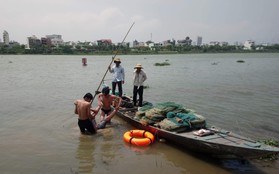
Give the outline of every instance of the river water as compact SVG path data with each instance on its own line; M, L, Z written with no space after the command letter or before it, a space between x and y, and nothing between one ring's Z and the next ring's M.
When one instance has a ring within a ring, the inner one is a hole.
M98 87L113 56L86 56L88 65L82 67L81 56L14 55L0 55L0 161L0 170L2 174L19 173L23 174L38 173L94 173L98 174L115 173L127 173L196 174L205 173L209 174L246 173L276 173L279 168L279 161L268 162L257 160L247 161L229 160L225 159L219 160L200 154L193 153L168 143L162 143L157 141L150 146L142 148L126 145L122 137L125 132L133 128L118 117L114 117L112 125L93 136L80 135L77 123L77 117L74 113L74 100L82 98L86 92L94 92ZM144 99L153 103L172 101L183 105L206 117L208 123L228 129L240 134L257 140L271 138L279 140L279 53L256 54L207 54L119 56L126 71L126 80L123 87L126 94L132 94L132 74L134 65L138 63L142 64L148 77L146 83L148 87L144 92ZM160 63L168 61L171 66L154 66L155 63ZM110 86L111 74L107 74L104 82ZM244 60L244 63L237 63L237 60ZM96 106L95 100L92 107Z

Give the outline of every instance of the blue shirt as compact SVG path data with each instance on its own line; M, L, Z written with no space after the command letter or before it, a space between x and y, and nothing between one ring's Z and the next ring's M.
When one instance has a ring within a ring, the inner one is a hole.
M113 74L113 80L112 80L113 82L124 81L125 79L125 74L124 69L120 64L118 67L115 65L109 70L111 74L112 72Z

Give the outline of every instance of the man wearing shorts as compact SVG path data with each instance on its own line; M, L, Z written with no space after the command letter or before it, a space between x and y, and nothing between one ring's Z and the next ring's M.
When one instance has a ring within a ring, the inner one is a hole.
M79 115L78 116L78 125L82 134L91 134L96 133L97 127L96 128L95 116L97 115L100 108L100 107L95 108L97 109L92 109L91 106L91 101L93 98L92 94L90 93L88 93L84 95L83 100L77 100L74 102L75 106L75 114Z
M107 86L102 89L102 94L101 92L98 96L98 104L101 109L101 113L100 115L101 117L100 122L97 126L98 130L99 129L105 128L106 124L109 123L112 118L119 109L122 100L121 97L120 97L113 95L109 94L110 92L110 90L108 86ZM115 102L115 108L112 107L113 102Z

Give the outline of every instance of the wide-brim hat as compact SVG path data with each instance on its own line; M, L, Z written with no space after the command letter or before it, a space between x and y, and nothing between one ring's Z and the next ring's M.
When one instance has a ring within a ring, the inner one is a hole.
M116 58L115 57L114 62L117 62L121 63L121 62L120 58Z
M142 65L141 64L137 64L134 68L135 69L139 68L143 69Z

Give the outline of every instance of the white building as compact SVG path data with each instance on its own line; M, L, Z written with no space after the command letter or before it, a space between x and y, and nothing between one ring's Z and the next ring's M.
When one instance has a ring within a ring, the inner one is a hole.
M218 41L210 41L209 44L211 46L215 46L220 44L220 42Z
M179 46L191 45L192 43L192 41L188 35L184 40L177 40L177 43L175 43Z
M230 44L227 42L223 41L218 43L220 44L218 45L223 46L228 46Z
M244 49L246 50L250 50L253 48L251 47L255 45L255 41L249 40L248 40L244 42Z
M201 36L197 36L197 41L196 45L199 46L203 45L202 44L202 37Z
M174 46L176 42L176 40L174 39L169 39L171 40L166 40L162 42L162 46Z
M37 45L41 44L40 38L39 40L34 34L33 36L27 37L27 44L25 45L25 49L29 49L34 46Z
M51 34L53 35L46 35L46 39L47 38L51 40L51 44L56 46L61 45L63 44L63 40L61 35Z
M9 41L9 36L8 32L4 30L3 35L3 41L5 45L9 45L10 39Z

